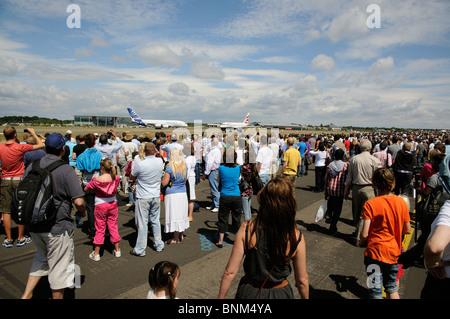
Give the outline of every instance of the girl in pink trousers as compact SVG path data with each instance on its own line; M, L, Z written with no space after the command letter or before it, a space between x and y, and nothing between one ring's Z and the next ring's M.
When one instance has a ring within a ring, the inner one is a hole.
M94 246L94 250L89 256L89 258L95 261L100 261L100 249L104 242L106 227L107 224L110 235L110 239L114 246L114 250L113 253L115 257L121 257L121 252L119 247L119 243L121 239L118 232L118 208L116 200L116 192L121 178L116 174L115 169L111 160L107 158L101 160L100 167L102 175L95 177L86 185L85 190L87 192L95 192L95 208L94 212L96 233L93 242Z

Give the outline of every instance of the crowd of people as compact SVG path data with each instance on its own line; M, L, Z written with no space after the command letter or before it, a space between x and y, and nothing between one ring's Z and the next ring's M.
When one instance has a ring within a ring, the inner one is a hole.
M59 202L56 218L41 225L26 227L18 225L17 247L34 241L38 249L32 265L23 298L30 298L41 276L48 275L54 298L59 298L74 276L73 272L62 271L73 265L74 256L73 231L86 219L88 237L92 240L93 250L88 257L94 261L100 261L100 248L104 243L106 226L109 231L115 257L121 258L120 237L117 226L118 210L116 193L127 195L129 208L134 209L138 240L129 253L139 257L146 256L149 218L153 236L153 249L158 253L168 244L181 244L193 218L193 211L198 208L196 201L196 185L207 178L211 196L211 204L206 208L217 214L218 240L215 244L220 249L229 230L229 219L231 214L232 230L236 235L233 251L223 276L218 297L224 299L242 261L244 265L245 275L240 281L236 298L293 298L292 288L286 279L291 272L290 260L294 263L295 285L303 299L309 297L309 281L306 266L305 237L296 227L295 214L298 209L295 194L296 181L308 175L310 165L314 165L315 183L314 192L323 193L327 203L325 218L331 236L336 234L344 200L351 198L355 245L364 247L368 277L373 278L371 271L375 264L381 277L373 279L376 284L381 280L388 298L399 298L397 284L402 265L409 265L418 259L423 258L430 275L422 294L424 298L440 290L448 297L450 275L448 235L449 219L449 166L450 138L446 133L424 131L346 134L258 134L247 135L241 131L226 134L178 135L158 132L153 136L137 136L124 131L120 138L114 130L107 130L102 134L81 134L73 137L71 131L38 136L32 128L28 128L28 136L21 142L14 127L6 127L3 132L7 142L0 144L0 157L2 172L0 209L6 236L2 246L13 248L10 202L15 188L33 167L32 163L38 160L42 169L59 160L67 163L53 171L55 201ZM442 189L438 212L420 220L423 235L415 254L401 252L403 235L411 233L409 196L419 193L425 200L439 185ZM174 298L180 270L177 265L166 261L153 267L149 274L150 296ZM171 238L163 242L161 231L161 201L164 201L164 231ZM371 297L380 298L383 292L379 285L370 286ZM259 209L253 209L251 199L256 196Z

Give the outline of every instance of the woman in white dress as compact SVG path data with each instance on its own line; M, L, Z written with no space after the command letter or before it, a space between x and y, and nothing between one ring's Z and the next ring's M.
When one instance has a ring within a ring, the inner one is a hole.
M169 244L176 243L180 243L183 238L183 231L189 228L188 209L188 200L186 190L187 171L185 162L182 151L178 148L173 148L170 153L170 160L165 170L164 176L162 180L162 187L167 186L164 199L165 206L165 233L174 233L174 238L166 242Z

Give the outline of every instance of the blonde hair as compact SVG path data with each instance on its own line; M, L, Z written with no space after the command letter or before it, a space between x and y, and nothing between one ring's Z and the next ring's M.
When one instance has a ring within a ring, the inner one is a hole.
M186 178L186 167L184 157L182 151L178 148L173 148L170 152L170 156L169 165L171 168L175 176L175 173L181 173L183 176L183 178Z
M116 178L116 170L111 159L107 158L103 158L100 163L100 167L103 167L106 173L110 174L113 180Z
M145 145L148 143L146 142L142 142L139 147L138 152L139 157L141 160L145 158Z

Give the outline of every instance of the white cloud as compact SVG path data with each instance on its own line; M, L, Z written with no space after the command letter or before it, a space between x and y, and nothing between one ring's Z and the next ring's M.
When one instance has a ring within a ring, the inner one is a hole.
M177 54L171 49L165 45L162 44L158 45L153 45L139 49L138 56L142 58L145 63L153 65L160 66L164 65L167 66L181 66L183 61L183 57Z
M0 75L12 76L18 73L19 69L15 60L16 59L10 58L4 58L0 57Z
M329 56L322 54L320 54L313 58L313 59L311 63L311 69L316 70L320 70L330 72L334 70L335 68L335 63L333 58Z
M187 84L180 82L176 83L174 83L170 85L168 89L169 91L170 92L176 95L186 96L189 95L189 87Z
M385 73L393 68L394 68L394 59L391 57L386 57L388 58L384 58L380 59L373 63L369 69L369 73L376 75L382 74Z
M191 70L190 73L195 76L201 79L219 80L223 80L225 76L225 75L220 65L216 63L212 62L198 61L194 61L191 66Z

